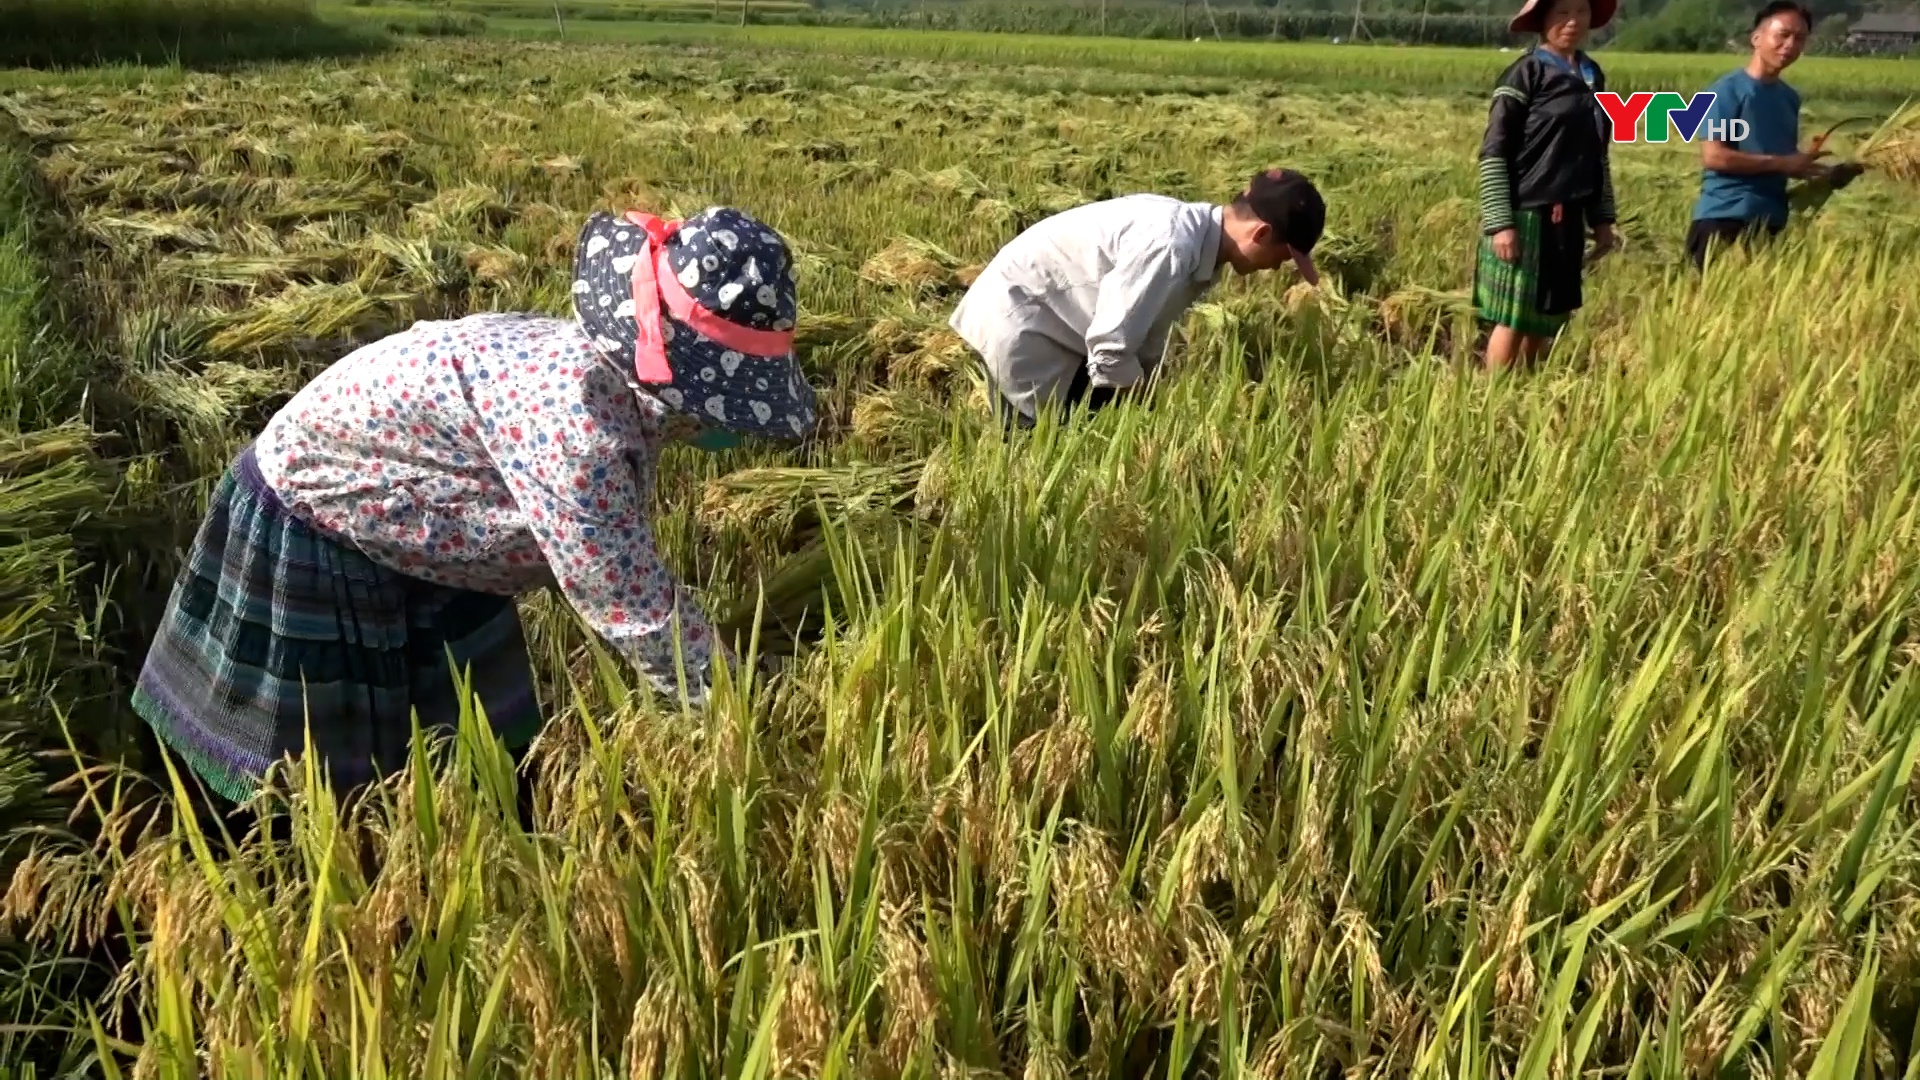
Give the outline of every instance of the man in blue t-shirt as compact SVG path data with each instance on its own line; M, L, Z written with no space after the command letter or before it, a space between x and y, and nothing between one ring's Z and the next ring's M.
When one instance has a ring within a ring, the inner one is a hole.
M1738 130L1730 121L1745 121L1745 137L1735 141L1705 141L1702 145L1703 184L1693 211L1686 247L1695 267L1703 267L1709 246L1753 239L1763 228L1768 236L1776 235L1788 222L1788 178L1811 178L1826 174L1828 168L1816 162L1827 150L1801 152L1798 148L1800 97L1779 75L1800 57L1812 29L1813 13L1798 0L1773 0L1756 15L1751 35L1752 52L1746 67L1727 73L1708 88L1715 95L1700 131L1713 132L1717 121L1730 133Z

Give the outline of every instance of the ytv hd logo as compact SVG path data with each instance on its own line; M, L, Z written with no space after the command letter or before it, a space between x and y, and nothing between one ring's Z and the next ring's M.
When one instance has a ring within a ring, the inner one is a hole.
M1636 131L1643 116L1645 121L1645 141L1652 143L1667 143L1669 126L1685 142L1692 142L1700 133L1709 140L1733 142L1744 140L1749 132L1748 123L1742 119L1703 121L1716 95L1710 91L1694 94L1690 102L1675 92L1637 92L1624 99L1614 92L1600 92L1594 95L1613 123L1612 142L1631 143L1637 141Z

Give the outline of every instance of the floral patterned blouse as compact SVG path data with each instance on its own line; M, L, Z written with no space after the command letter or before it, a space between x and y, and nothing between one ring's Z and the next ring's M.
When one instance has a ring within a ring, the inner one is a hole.
M301 390L268 424L254 447L264 479L295 513L400 573L458 588L514 596L550 583L661 692L678 698L672 626L677 615L688 693L696 704L705 700L713 635L700 610L658 556L647 515L667 410L594 349L585 334L569 319L510 312L423 323L349 353Z

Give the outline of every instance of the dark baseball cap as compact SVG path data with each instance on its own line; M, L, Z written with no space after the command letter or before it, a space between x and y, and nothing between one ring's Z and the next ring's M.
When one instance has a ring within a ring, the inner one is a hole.
M1310 254L1324 230L1326 208L1323 198L1311 181L1298 172L1288 169L1272 169L1253 175L1243 198L1255 215L1274 229L1292 250L1294 263L1301 274L1310 284L1319 285L1319 276Z

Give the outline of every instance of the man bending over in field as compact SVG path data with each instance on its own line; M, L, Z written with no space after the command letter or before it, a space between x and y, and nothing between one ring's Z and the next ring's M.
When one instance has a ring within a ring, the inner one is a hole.
M1230 265L1243 274L1272 269L1290 260L1311 285L1320 281L1309 253L1324 231L1325 205L1314 184L1295 171L1275 170L1257 174L1243 193L1225 207L1152 194L1131 195L1075 208L1036 223L999 251L968 291L949 323L985 362L994 391L995 407L1005 422L1031 428L1041 407L1066 408L1084 401L1091 410L1106 404L1118 392L1141 383L1161 359L1171 327L1212 284L1219 266Z
M1854 170L1832 171L1816 162L1826 150L1798 150L1800 98L1796 90L1781 79L1782 72L1799 58L1812 29L1813 13L1797 0L1772 0L1756 16L1750 38L1753 51L1745 67L1725 74L1708 88L1715 95L1704 122L1745 121L1745 137L1737 141L1704 141L1702 148L1703 180L1686 239L1687 253L1696 268L1703 268L1709 249L1731 242L1748 243L1764 230L1769 238L1784 229L1789 217L1788 178L1813 178L1830 173L1836 188L1850 182Z

